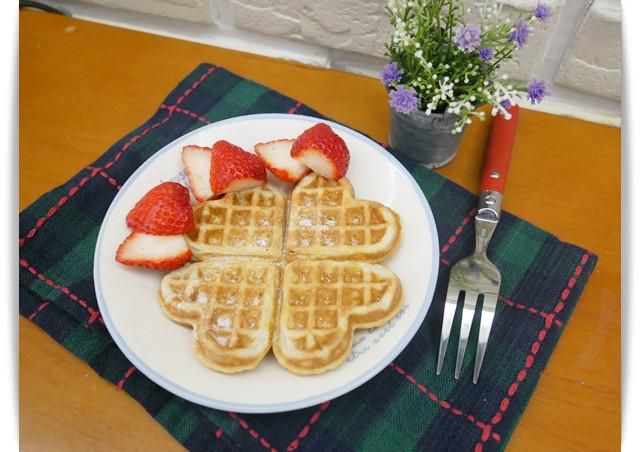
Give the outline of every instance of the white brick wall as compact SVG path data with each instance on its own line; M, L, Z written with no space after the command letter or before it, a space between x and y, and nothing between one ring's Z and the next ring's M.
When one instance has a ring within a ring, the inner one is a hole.
M621 69L621 13L619 1L596 0L591 7L583 20L577 33L570 45L555 79L556 83L585 93L597 95L620 101Z
M389 38L391 28L384 7L388 0L46 0L73 11L82 11L85 18L257 53L352 71L375 76L386 61L384 47ZM552 98L538 108L551 110L555 101L562 113L593 118L592 113L602 116L604 122L619 122L620 112L621 25L620 0L545 0L553 9L553 16L547 23L536 27L526 47L511 61L503 65L502 72L516 79L527 80L534 76L548 80ZM519 14L532 11L539 0L502 0L504 14L515 18ZM466 5L472 10L485 0L466 0ZM85 4L102 5L98 7L90 7ZM162 18L179 19L172 22Z
M335 49L351 51L379 57L383 57L385 52L384 46L390 35L391 27L384 6L387 1L381 0L231 0L234 25L240 28L286 38L300 40Z

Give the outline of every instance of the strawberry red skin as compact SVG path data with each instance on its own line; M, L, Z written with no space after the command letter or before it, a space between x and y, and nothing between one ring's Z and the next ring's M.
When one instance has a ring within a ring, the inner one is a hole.
M173 235L185 233L194 227L193 212L190 203L189 193L186 187L174 182L165 182L153 188L139 200L126 217L127 226L136 232L154 235Z
M212 146L213 152L210 177L212 190L216 196L225 192L234 181L242 179L253 179L258 180L261 184L266 184L267 180L266 169L262 161L255 155L245 151L241 148L224 140L219 140Z
M328 159L332 161L335 166L336 173L334 179L337 180L343 177L346 173L349 165L350 157L348 149L344 140L333 131L330 126L324 123L319 123L304 131L292 144L291 155L294 159L298 157L309 150L316 150L326 155Z

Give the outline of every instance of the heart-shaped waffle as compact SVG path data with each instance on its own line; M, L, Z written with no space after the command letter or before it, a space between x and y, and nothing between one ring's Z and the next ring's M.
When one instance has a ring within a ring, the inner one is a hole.
M304 177L292 191L286 243L288 259L330 259L375 262L381 261L393 252L400 240L401 232L401 221L394 211L377 202L354 199L354 192L351 184L345 177L335 182L313 173Z
M280 281L280 272L277 266L267 260L234 258L203 261L186 266L165 275L161 282L160 299L161 307L168 317L177 322L189 325L193 328L193 345L199 359L208 367L227 373L232 373L254 368L267 353L271 345Z
M300 374L317 374L335 368L345 360L351 350L354 329L379 326L390 320L402 307L402 292L400 283L396 275L384 266L357 261L305 260L290 262L284 270L282 296L276 334L274 338L273 349L278 362L290 371Z

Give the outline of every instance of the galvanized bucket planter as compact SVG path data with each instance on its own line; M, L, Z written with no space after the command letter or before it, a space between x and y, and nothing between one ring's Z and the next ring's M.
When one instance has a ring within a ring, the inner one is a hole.
M408 114L400 113L391 108L391 121L389 139L389 145L396 151L422 163L429 168L435 168L443 166L450 162L457 154L460 141L463 133L452 134L455 122L460 118L456 115L449 113L433 113L428 116L423 112L417 111Z

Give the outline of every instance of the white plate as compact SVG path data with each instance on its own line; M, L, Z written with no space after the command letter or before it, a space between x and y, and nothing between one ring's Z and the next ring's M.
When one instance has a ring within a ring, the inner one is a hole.
M375 200L396 210L403 219L403 237L400 247L393 256L384 262L401 280L404 293L404 307L392 321L382 327L357 331L352 352L348 360L336 369L317 376L297 376L282 368L270 353L255 370L233 375L219 373L202 366L193 352L191 329L172 322L162 313L157 300L162 272L123 266L114 260L117 247L129 233L125 223L126 214L149 189L163 181L172 180L185 182L180 155L183 146L189 144L209 146L219 139L225 139L250 151L257 142L296 136L320 120L298 115L264 114L239 117L214 123L184 135L157 152L130 177L116 196L105 217L98 237L94 261L94 277L98 304L108 330L123 353L143 374L167 390L187 400L210 407L246 413L281 412L310 406L339 396L363 384L382 370L405 348L426 316L435 290L438 265L438 238L431 209L416 182L398 161L373 141L346 127L325 120L345 141L350 150L351 160L347 176L353 183L357 198ZM283 190L291 189L289 184L274 183Z

